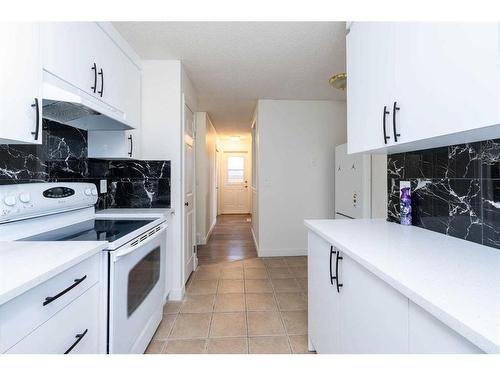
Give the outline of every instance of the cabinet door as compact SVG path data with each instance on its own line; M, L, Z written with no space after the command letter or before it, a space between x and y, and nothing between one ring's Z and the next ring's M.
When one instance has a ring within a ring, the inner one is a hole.
M360 354L383 353L387 354L408 353L408 299L347 255L342 254L340 280L343 285L341 289L340 317L341 325L341 343L343 353L352 354Z
M91 158L127 159L136 159L140 158L140 153L141 143L139 130L133 130L129 131L88 131L88 156Z
M41 74L40 51L40 25L36 23L0 23L0 69L2 73L0 77L0 143L31 143L38 144L42 143L41 130ZM35 97L38 101L39 105L37 117L37 108L35 104Z
M330 253L331 245L315 234L309 231L308 238L308 325L309 339L318 353L340 353L339 296L335 287L330 280Z
M103 92L98 97L108 104L124 113L126 121L138 128L140 121L140 97L141 89L140 70L107 34L101 30L102 36L99 41L98 48L98 54L100 63L98 67L98 92Z
M385 147L383 127L384 106L390 107L394 89L394 70L393 51L395 40L393 28L393 23L361 22L353 22L346 38L347 68L347 125L348 153L360 152ZM390 136L390 114L386 114L386 128L387 136ZM392 140L392 136L387 140L389 144Z
M412 302L409 303L409 352L413 354L476 354L483 353L483 351L420 307Z
M498 23L465 23L409 22L395 24L396 47L395 52L397 87L391 105L396 101L400 110L396 113L397 130L400 134L399 143L407 142L456 133L500 123L500 60L499 51L500 45Z
M99 55L99 46L104 35L102 31L96 23L90 22L52 22L48 23L42 23L41 33L42 37L42 61L44 70L49 72L61 79L83 91L94 96L98 96L99 82L98 70L101 63Z

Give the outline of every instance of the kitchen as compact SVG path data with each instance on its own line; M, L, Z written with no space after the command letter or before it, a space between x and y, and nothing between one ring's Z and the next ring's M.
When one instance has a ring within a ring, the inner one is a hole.
M0 354L280 353L359 354L500 354L499 156L500 30L497 22L334 22L269 24L122 22L58 22L0 23L3 68L0 122ZM304 63L291 47L302 42L319 47L324 41L335 54L335 62L321 61L328 73L315 69L325 96L307 86L317 83L292 64ZM231 172L231 182L244 189L249 205L240 212L224 212L224 192ZM287 61L297 80L266 77L280 61ZM245 70L254 63L270 66L252 86ZM256 42L245 51L232 51L251 32ZM263 55L239 67L231 58L255 55L254 47ZM208 86L218 82L225 97L207 98ZM280 36L259 51L273 27ZM229 78L205 73L205 69L227 69ZM252 90L252 101L238 95L242 89ZM254 301L265 296L268 306L263 308ZM220 252L216 262L208 244ZM239 82L229 72L248 77ZM221 246L235 247L228 256ZM282 168L285 159L296 168Z

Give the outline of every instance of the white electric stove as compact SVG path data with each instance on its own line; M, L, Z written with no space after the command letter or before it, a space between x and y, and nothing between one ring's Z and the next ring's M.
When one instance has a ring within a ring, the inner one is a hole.
M102 318L106 332L108 353L143 353L161 320L164 298L166 259L166 224L163 215L144 216L99 214L95 212L94 206L97 200L97 190L94 184L86 183L31 183L33 184L0 185L0 241L73 241L77 247L78 241L105 241L109 244L103 254L103 265L104 285L108 286L105 295L106 312Z

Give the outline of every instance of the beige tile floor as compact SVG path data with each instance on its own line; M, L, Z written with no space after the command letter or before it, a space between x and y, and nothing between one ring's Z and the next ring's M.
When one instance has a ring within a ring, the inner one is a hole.
M274 257L272 258L255 258L200 266L192 275L188 283L184 300L180 302L170 302L165 305L163 319L145 353L169 353L173 354L192 353L236 353L240 354L291 353L307 353L307 257Z

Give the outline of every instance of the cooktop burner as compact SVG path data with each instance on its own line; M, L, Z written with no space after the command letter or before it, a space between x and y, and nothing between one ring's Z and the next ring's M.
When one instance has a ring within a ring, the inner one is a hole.
M112 242L128 234L153 221L146 219L139 220L121 219L93 219L37 235L23 239L23 241L107 241Z

